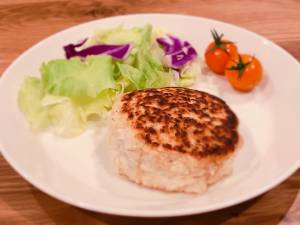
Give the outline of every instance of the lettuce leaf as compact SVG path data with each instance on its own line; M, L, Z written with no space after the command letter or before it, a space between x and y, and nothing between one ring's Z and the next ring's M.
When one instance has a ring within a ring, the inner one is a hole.
M86 46L91 46L91 45L104 43L105 44L122 44L131 43L135 45L135 46L139 45L139 44L141 40L141 33L143 29L144 28L133 27L135 28L127 29L122 26L118 26L118 27L110 29L106 29L97 31L92 37L88 39L85 45Z
M115 97L117 93L116 86L116 82L114 78L114 65L110 56L99 56L95 57L88 57L86 61L82 61L78 58L67 60L60 59L51 61L41 66L42 79L31 77L27 77L24 81L19 92L18 98L19 106L21 110L30 124L33 131L40 131L50 126L54 128L55 132L61 136L68 137L76 136L82 133L86 127L87 121L94 117L103 118L105 113L111 109Z
M162 87L169 86L172 80L172 75L168 72L166 72L161 62L154 57L151 53L152 39L152 26L148 25L146 25L143 30L142 33L142 39L139 47L136 56L135 66L143 73L146 80L145 83L145 87L143 88L157 88Z
M105 118L106 114L106 113L110 111L114 102L114 100L117 94L117 91L112 89L108 89L103 91L92 101L82 105L83 112L85 117L87 120L92 119L100 119Z
M22 84L18 94L18 104L20 109L24 114L31 127L32 131L36 132L42 130L46 128L50 125L50 121L48 111L49 110L41 105L41 99L43 98L44 92L42 88L42 84L39 78L28 76L30 77L26 77Z
M195 60L195 61L186 66L181 72L179 80L178 79L175 86L186 87L193 85L194 84L201 73L201 63L199 60Z
M156 88L161 87L170 86L172 79L173 79L172 74L167 71L164 67L161 61L161 55L155 54L153 52L158 52L157 49L159 49L158 45L154 41L152 26L151 25L147 25L138 30L139 34L139 41L136 41L136 52L132 54L129 59L124 62L117 63L117 68L119 69L119 73L118 82L125 86L124 89L126 91L132 91L147 88ZM123 32L127 32L125 29ZM155 44L156 48L153 46ZM156 51L153 51L154 48Z
M108 89L101 92L96 98L90 99L84 99L84 102L81 98L78 102L78 99L74 100L68 97L61 96L47 95L41 100L41 105L47 108L48 112L49 120L56 134L65 137L72 137L80 135L85 129L88 121L96 120L104 118L107 112L111 109L116 93L114 90Z
M140 90L138 89L143 89L145 86L145 77L141 70L138 69L132 66L131 65L118 63L118 67L123 78L125 78L133 84L135 89Z
M55 133L61 136L66 137L73 137L78 135L82 133L86 126L86 118L83 111L81 107L76 105L70 98L57 96L48 95L42 100L42 104L48 108L48 112L52 127L54 128Z
M73 97L95 97L102 91L106 89L115 87L115 83L114 79L112 58L109 56L89 56L84 62L79 58L73 58L69 60L61 59L51 61L41 66L42 81L45 92L53 95Z

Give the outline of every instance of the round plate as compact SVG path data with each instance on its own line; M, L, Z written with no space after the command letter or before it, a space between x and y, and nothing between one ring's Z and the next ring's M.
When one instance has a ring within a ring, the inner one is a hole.
M113 17L90 22L76 26L56 34L39 43L28 50L17 59L4 73L0 83L0 102L1 106L0 127L0 144L2 153L11 166L33 185L52 196L73 205L100 212L123 215L140 216L175 216L206 212L230 206L252 198L265 192L281 182L299 168L300 162L300 130L300 107L298 98L300 94L300 67L298 62L284 50L265 38L239 27L213 20L189 16L164 14L141 14ZM153 26L163 28L190 42L197 49L201 56L211 39L210 30L214 28L238 44L240 51L256 55L261 61L264 68L264 78L261 84L254 91L244 94L234 91L222 76L213 76L214 81L218 84L222 98L229 104L236 113L240 121L240 132L243 142L235 161L233 174L214 185L203 195L195 195L167 193L147 189L131 183L109 170L106 164L104 139L105 127L95 129L91 128L78 138L70 139L60 138L49 133L35 134L31 132L24 118L17 105L17 94L21 83L26 75L39 75L40 64L51 59L63 57L63 45L81 40L91 34L98 29L118 26L122 24L126 26L142 26L150 22Z

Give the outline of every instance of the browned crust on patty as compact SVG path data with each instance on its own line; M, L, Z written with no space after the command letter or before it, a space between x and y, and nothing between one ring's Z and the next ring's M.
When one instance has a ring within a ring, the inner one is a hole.
M234 151L238 140L238 131L237 133L238 120L235 114L224 101L214 96L207 93L191 89L170 87L171 88L150 89L142 90L124 94L121 99L121 108L120 112L126 116L127 120L136 133L139 138L147 145L153 148L159 148L168 151L176 151L201 157L212 156L223 156Z

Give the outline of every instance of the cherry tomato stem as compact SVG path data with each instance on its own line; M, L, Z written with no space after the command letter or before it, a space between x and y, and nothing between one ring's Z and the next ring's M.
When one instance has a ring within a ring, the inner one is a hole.
M214 30L211 31L214 41L209 44L205 52L205 59L206 63L211 70L216 73L222 75L224 74L226 65L230 59L237 56L237 48L235 44L233 42L223 39L223 34L220 35Z
M253 56L246 54L240 54L236 59L232 60L229 61L226 66L225 74L228 80L234 89L235 88L237 90L246 92L251 90L261 81L262 77L262 72L263 70L261 64L257 58Z

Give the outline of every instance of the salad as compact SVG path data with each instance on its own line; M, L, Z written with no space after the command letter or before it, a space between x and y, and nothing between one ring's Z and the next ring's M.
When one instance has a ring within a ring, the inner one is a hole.
M71 43L64 46L65 58L51 60L40 65L40 77L28 76L24 79L18 94L18 106L25 116L32 130L36 132L51 128L60 136L73 137L81 134L87 128L87 123L103 120L111 109L115 99L119 94L147 88L156 88L170 86L189 86L195 83L201 69L196 51L189 42L181 40L173 35L167 35L153 29L150 24L143 27L125 28L121 26L110 29L98 31L92 36L83 40L76 44Z

